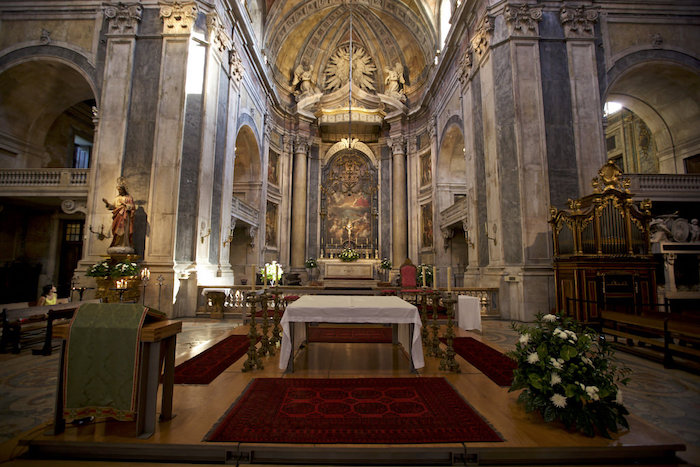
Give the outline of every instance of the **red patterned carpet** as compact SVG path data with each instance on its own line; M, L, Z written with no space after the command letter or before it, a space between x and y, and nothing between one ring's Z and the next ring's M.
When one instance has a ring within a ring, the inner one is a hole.
M513 370L517 367L517 363L513 360L500 352L485 344L471 337L458 337L453 340L453 345L455 352L478 369L498 385L503 386L511 386L513 379Z
M226 442L376 444L405 444L471 442L496 442L502 440L443 378L394 378L324 379L258 378L253 380L240 398L206 437L205 441Z
M392 343L392 327L374 327L370 328L350 327L330 327L308 326L307 342L357 343Z
M232 335L192 358L175 367L175 384L208 384L212 381L227 368L247 352L250 340L246 335Z

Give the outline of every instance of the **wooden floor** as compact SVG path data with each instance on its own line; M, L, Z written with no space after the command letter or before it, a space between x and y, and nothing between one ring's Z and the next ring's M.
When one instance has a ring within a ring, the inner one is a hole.
M47 461L15 459L3 465L13 466L42 465L104 465L104 460L120 460L127 465L164 465L147 463L153 461L176 463L230 463L270 465L293 463L304 465L354 464L359 465L579 465L635 464L672 465L682 464L673 454L685 448L676 438L632 416L628 418L631 428L610 440L600 437L590 438L563 430L560 426L543 422L539 416L527 413L516 401L518 395L498 386L458 356L462 371L459 375L438 371L438 360L426 356L426 367L412 375L404 350L390 344L339 344L311 343L296 356L294 374L286 374L278 368L278 356L264 359L265 369L242 373L243 357L208 385L176 385L174 396L174 419L159 424L153 437L144 440L133 437L134 423L104 421L79 427L68 425L66 432L58 436L46 435L40 428L20 437L19 444L10 448L14 457L21 453L49 457ZM481 416L486 419L505 441L501 443L484 443L409 445L304 445L208 443L201 440L255 377L322 378L349 377L401 377L444 376ZM191 352L178 355L176 364L203 350L194 347ZM245 325L231 330L230 334L244 334L248 330ZM480 338L478 334L458 330L459 334ZM0 459L11 457L5 451Z

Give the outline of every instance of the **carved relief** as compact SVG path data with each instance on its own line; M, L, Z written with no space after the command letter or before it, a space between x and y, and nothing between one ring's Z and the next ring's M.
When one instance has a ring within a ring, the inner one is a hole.
M471 49L477 56L479 58L483 57L486 53L489 47L490 41L494 28L494 18L486 14L482 19L478 28L471 40Z
M350 46L347 44L338 48L331 57L324 73L326 81L324 89L327 93L342 88L349 80L350 54ZM355 85L366 91L375 91L374 74L376 68L372 59L361 45L353 45L352 58L352 80Z
M319 91L312 80L312 76L313 76L311 67L305 64L299 64L294 71L294 77L292 83L292 85L297 102L298 101L309 95L317 93Z
M39 40L42 45L48 45L52 42L50 36L51 32L45 29L42 29L40 38Z
M582 6L576 8L564 7L561 9L560 16L561 23L564 27L566 37L593 37L594 33L594 25L598 17L598 10L586 9Z
M138 25L142 18L142 5L134 3L132 4L119 3L116 5L109 5L104 7L104 14L108 21L110 33L127 34L136 34Z
M308 151L309 143L309 139L306 137L302 135L297 135L294 142L295 152L296 153L301 153L306 154Z
M663 42L663 38L660 33L655 33L650 35L651 42L652 48L657 49L658 49L662 48Z
M386 75L385 82L385 94L391 97L397 98L403 102L406 98L404 91L405 80L404 77L404 68L400 62L396 62L393 68L386 67L385 70Z
M235 48L231 48L229 55L229 70L231 77L236 83L240 83L243 77L244 69L242 64L242 60L238 52Z
M194 2L186 3L182 3L177 1L170 3L162 3L160 7L160 16L163 22L163 34L189 34L191 31L191 27L196 19L198 8Z
M222 53L226 50L231 47L231 40L228 36L224 27L220 19L216 13L210 13L207 17L207 23L210 40L210 42L216 50Z
M532 8L526 4L518 5L515 4L506 6L504 13L505 20L508 24L511 35L537 34L537 26L542 17L542 8Z
M463 85L469 78L472 69L473 59L473 51L470 45L462 56L459 61L459 78Z
M399 136L395 136L386 140L387 146L391 148L393 154L404 154L404 144L405 142L403 137Z

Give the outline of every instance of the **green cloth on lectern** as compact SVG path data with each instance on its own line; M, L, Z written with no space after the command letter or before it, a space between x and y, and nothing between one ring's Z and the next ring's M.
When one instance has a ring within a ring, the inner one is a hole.
M72 322L68 339L65 368L64 415L68 418L81 418L89 416L104 417L112 417L118 420L134 420L135 416L139 365L139 333L149 308L136 304L109 304L95 303L82 305L77 311Z

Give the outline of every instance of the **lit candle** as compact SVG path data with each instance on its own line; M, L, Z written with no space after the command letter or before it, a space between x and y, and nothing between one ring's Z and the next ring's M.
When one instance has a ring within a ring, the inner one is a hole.
M451 292L451 275L452 275L450 266L448 266L447 271L447 291L450 292Z
M436 274L436 268L434 265L432 269L433 275L432 273L433 278L433 282L432 287L434 291L436 288L437 277Z
M144 280L149 280L150 278L150 271L148 268L144 268L141 272L141 279Z
M425 266L422 266L422 286L425 287L426 287L426 270Z

